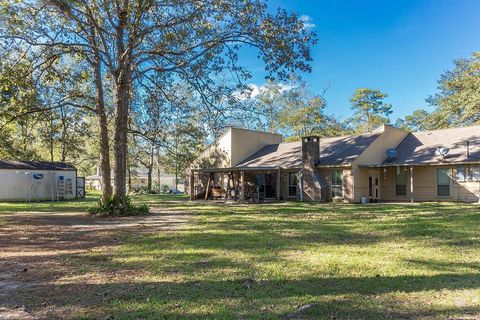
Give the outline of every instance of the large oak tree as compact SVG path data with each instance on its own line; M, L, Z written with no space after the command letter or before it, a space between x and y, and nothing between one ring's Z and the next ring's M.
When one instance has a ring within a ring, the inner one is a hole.
M126 174L128 122L130 109L137 82L152 79L159 91L179 81L187 84L203 98L207 107L215 108L214 89L218 77L228 70L239 83L248 78L250 73L238 64L238 56L242 47L249 46L257 49L258 57L263 61L269 77L283 79L296 70L309 71L310 49L315 42L315 35L304 28L304 23L299 16L280 9L272 13L264 0L38 0L20 1L6 0L1 2L0 35L4 45L33 52L47 60L59 55L78 55L84 58L94 70L97 102L95 111L99 118L99 126L107 131L103 88L111 83L113 88L113 104L115 109L113 147L115 165L114 176L115 181L114 198L119 209L126 208ZM108 135L105 131L101 135L103 178L109 175L108 157Z

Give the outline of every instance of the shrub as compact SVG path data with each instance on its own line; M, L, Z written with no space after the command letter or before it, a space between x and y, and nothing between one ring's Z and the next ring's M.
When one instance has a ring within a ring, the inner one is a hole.
M167 194L165 193L170 193L170 186L166 184L165 184L161 186L162 193Z
M131 191L131 193L139 195L157 194L159 193L153 189L149 191L147 186L142 186L137 188L136 188Z
M92 215L101 216L131 216L149 214L149 208L146 204L142 204L136 205L132 203L130 197L127 197L126 209L119 208L115 203L113 196L104 203L100 201L91 207L87 209L88 214Z

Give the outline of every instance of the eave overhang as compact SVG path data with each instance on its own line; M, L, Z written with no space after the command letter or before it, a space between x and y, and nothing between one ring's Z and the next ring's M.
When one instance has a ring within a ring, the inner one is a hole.
M249 171L270 171L282 169L284 168L278 167L239 167L219 168L214 168L196 169L192 169L191 172L196 173L213 173L228 172Z
M315 168L350 168L352 167L352 163L333 164L323 164L319 163L321 164L316 164Z
M442 166L463 165L476 165L480 164L480 161L463 161L457 162L451 161L453 162L443 161L445 162L425 163L389 163L374 165L359 165L360 168L382 168L391 167L408 166L406 167L412 166L416 167L423 166Z

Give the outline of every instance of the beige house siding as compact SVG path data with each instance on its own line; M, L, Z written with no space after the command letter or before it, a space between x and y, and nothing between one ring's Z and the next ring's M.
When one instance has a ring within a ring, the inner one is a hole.
M443 166L413 166L413 197L414 201L447 201L476 202L479 198L479 194L480 182L476 181L456 181L457 166L446 166L450 171L450 196L437 196L436 169ZM399 167L400 170L407 168L406 187L406 196L397 196L395 193L396 180L395 182L396 167L388 167L385 173L382 168L382 175L380 188L381 192L381 200L390 201L410 201L411 197L410 176L410 167Z
M396 178L397 167L392 167L380 169L380 194L381 200L392 201L405 201L410 200L410 167L399 166L398 170L406 171L406 196L396 196Z
M278 144L282 142L282 136L278 134L275 134L250 130L234 128L230 128L231 134L231 167L236 165L260 149L267 145L274 144Z
M223 136L222 136L210 146L192 163L191 168L227 168L232 167L265 146L271 144L278 144L282 142L282 135L244 129L234 128L230 127Z
M382 134L369 146L361 154L352 165L354 182L353 197L353 202L359 202L361 197L368 196L368 176L369 172L368 169L360 168L359 165L377 165L382 163L386 159L385 152L388 149L397 147L408 134L407 131L386 125L384 125L383 128L378 130L383 130Z
M374 165L381 164L385 159L385 151L389 148L394 148L399 145L406 136L410 133L404 130L384 125L382 134L361 153L359 157L355 160L355 164L360 165Z
M368 172L369 172L367 168L361 168L357 166L359 165L353 165L352 168L353 182L353 202L360 202L360 198L363 197L368 196Z
M353 170L351 169L343 169L343 173L344 193L344 199L348 202L354 202L354 181Z
M413 167L413 187L414 201L444 200L451 200L451 197L436 197L436 167ZM407 185L407 190L411 189ZM410 178L409 176L408 182L410 182Z
M221 138L216 141L205 150L197 159L193 161L190 167L191 169L196 168L222 168L231 167L231 158L232 146L231 142L232 138L232 131L229 129Z

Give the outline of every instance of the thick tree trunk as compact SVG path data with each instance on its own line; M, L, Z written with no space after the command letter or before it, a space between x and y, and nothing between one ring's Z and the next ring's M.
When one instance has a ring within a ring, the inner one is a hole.
M50 157L52 163L54 160L54 147L53 130L53 114L51 111L50 116L50 138L49 142L50 152Z
M175 166L175 190L178 190L178 174L179 176L178 161Z
M158 165L157 170L157 175L158 191L159 195L161 192L161 175L160 168Z
M118 10L118 23L116 27L116 44L118 63L117 69L114 73L115 85L115 97L116 113L115 122L114 145L115 167L115 178L114 197L115 205L122 210L126 209L127 196L126 189L127 141L128 119L130 105L131 91L131 52L126 50L125 45L124 30L128 20L128 11L124 8Z
M152 177L154 162L154 153L155 151L153 143L150 150L148 167L147 180L147 187L149 192L153 191L152 190Z
M130 86L125 76L121 76L120 80L117 82L116 91L116 105L117 113L115 119L114 148L115 164L115 171L114 175L115 179L114 195L114 199L117 206L122 209L126 209L126 173L127 169L126 165L127 151L127 125L128 119Z
M62 132L61 139L61 162L65 162L66 160L66 147L67 141L66 143L67 137L67 130L68 128L67 121L65 113L63 106L61 109L60 107L61 115Z
M128 176L128 191L131 191L132 189L132 184L131 173L131 169L130 164L129 166L127 162L127 168L128 172L127 170Z
M160 158L160 148L157 148L156 160L157 170L157 177L158 189L158 193L160 194L162 190L161 189L161 175Z
M107 200L112 197L112 191L111 172L109 144L108 134L107 119L104 111L99 113L100 138L100 165L102 184L102 200L103 204Z
M153 168L151 165L148 169L147 176L147 188L150 193L152 190L152 174Z
M100 59L98 51L95 51L94 71L95 75L96 97L96 110L99 127L100 149L100 163L102 191L102 203L105 203L112 195L111 173L110 158L110 151L108 132L108 126L105 108L104 95Z

